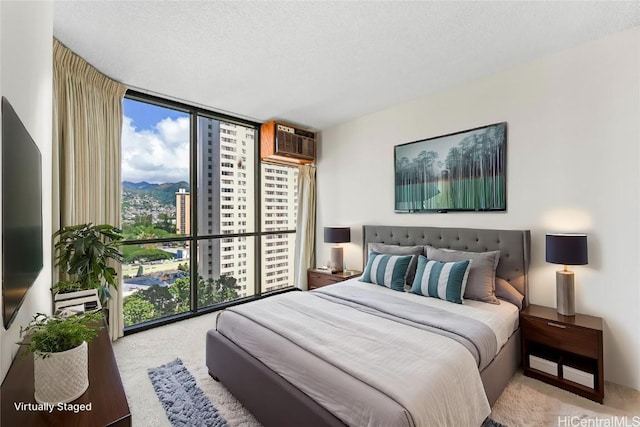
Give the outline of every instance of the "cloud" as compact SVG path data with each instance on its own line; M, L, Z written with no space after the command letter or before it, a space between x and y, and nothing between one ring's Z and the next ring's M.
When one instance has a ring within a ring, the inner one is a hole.
M149 130L138 131L135 127L132 119L125 116L123 120L122 143L122 180L134 182L144 181L154 183L189 181L189 117L171 118L166 118L157 123L153 129Z
M185 137L188 142L189 130L189 118L187 117L174 119L166 118L157 123L156 127L161 138L163 140L172 147L177 147L185 144Z

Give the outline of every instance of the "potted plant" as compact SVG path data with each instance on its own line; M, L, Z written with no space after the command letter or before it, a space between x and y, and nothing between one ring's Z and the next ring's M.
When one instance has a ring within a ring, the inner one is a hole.
M21 328L20 336L25 338L17 344L25 346L27 351L34 354L34 372L35 400L39 403L47 403L54 404L71 402L83 394L88 387L88 343L96 336L98 331L102 326L103 315L101 311L95 311L67 317L51 316L40 313L36 314L27 326Z
M108 261L122 262L122 254L118 247L119 243L123 238L120 229L108 224L95 225L89 223L64 227L56 232L53 237L58 240L53 247L56 254L55 264L65 273L65 279L57 283L53 288L54 295L58 293L97 289L100 301L103 306L110 297L109 286L118 287L116 270L110 265Z

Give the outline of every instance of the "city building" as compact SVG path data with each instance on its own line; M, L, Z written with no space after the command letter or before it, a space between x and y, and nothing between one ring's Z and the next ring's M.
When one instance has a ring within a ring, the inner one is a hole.
M261 200L264 231L294 230L296 226L297 201L297 168L266 164L262 164L263 194ZM263 248L261 252L262 270L262 291L266 292L285 287L294 282L294 273L293 262L295 243L295 233L286 233L282 234L271 234L263 237Z
M191 230L190 219L191 216L190 193L185 190L181 188L176 194L176 233L179 234L185 235L189 234Z
M253 231L254 209L251 202L254 198L254 183L255 171L252 163L246 160L254 158L254 141L256 130L246 126L200 117L198 121L198 212L198 236L234 235ZM240 297L253 296L254 268L247 268L247 261L255 249L255 237L238 236L219 239L200 239L197 258L199 275L206 279L227 275L236 278ZM294 230L296 226L297 194L297 168L262 164L263 195L261 207L264 231ZM295 242L294 232L264 236L262 246L262 292L290 286L293 281L293 261Z

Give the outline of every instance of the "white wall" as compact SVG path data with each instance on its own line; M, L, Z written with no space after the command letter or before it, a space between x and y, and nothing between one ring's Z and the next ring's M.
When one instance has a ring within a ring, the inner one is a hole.
M322 132L318 165L317 262L322 265L329 257L329 246L322 243L322 227L328 225L352 226L352 242L344 248L348 268L362 268L362 224L418 225L485 228L528 229L532 230L532 253L530 297L532 303L555 307L555 266L544 262L544 234L548 231L584 231L588 233L590 265L576 267L577 311L603 317L605 326L605 378L640 390L640 249L640 177L638 171L640 155L640 29L634 29L570 49L519 67L428 97L365 116ZM508 211L500 213L394 214L393 145L463 130L502 121L508 122L507 153Z
M51 313L51 307L51 224L52 122L52 54L53 32L53 3L48 1L42 2L12 2L0 1L0 93L7 98L38 145L42 155L43 197L43 242L44 250L43 269L35 283L28 292L25 300L9 330L2 328L0 332L1 344L1 375L4 380L18 346L14 343L19 340L20 326L26 325L36 312Z

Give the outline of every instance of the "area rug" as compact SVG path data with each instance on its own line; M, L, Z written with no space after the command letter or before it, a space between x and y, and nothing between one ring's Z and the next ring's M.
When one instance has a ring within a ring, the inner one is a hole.
M196 385L196 381L184 365L181 359L177 358L175 360L155 368L148 369L148 374L157 396L165 410L168 419L173 427L228 427L227 421L219 413L199 387Z
M481 427L508 427L504 425L493 420L489 418L486 418Z

